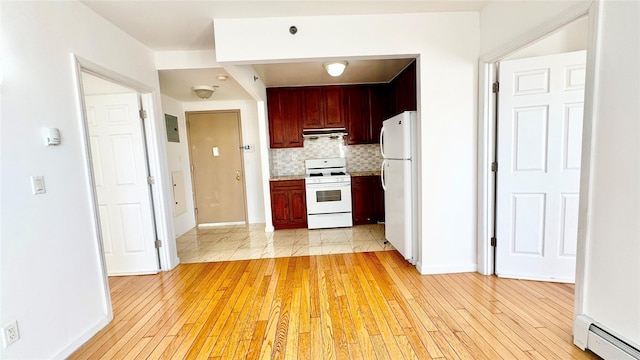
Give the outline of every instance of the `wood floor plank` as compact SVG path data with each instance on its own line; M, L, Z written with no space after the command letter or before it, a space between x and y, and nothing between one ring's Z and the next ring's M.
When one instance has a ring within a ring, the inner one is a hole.
M503 279L471 273L422 276L395 251L238 261L180 265L172 271L155 275L109 278L115 319L72 355L71 359L395 359L598 359L592 354L583 352L572 344L573 285Z
M303 333L299 333L298 346L298 350L297 359L310 359L311 357L311 339L310 332L301 332Z
M247 355L247 359L258 359L261 351L261 348L266 330L267 321L257 321L254 331L253 336L250 343Z

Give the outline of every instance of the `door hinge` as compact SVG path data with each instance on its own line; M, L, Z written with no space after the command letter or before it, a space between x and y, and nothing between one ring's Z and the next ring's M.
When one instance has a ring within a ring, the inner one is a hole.
M139 115L142 120L143 120L147 118L147 114L146 110L141 109L140 111L139 109Z
M494 82L492 85L492 92L494 93L498 93L499 91L499 82Z
M192 164L190 167L191 172L193 173L194 171L194 167Z
M163 245L162 244L161 240L156 240L155 243L155 248L159 248Z
M497 243L496 237L491 237L490 241L490 245L494 247L496 246L496 241Z
M491 167L491 171L493 172L497 172L498 168L498 163L496 162L492 162Z
M155 184L155 181L154 177L150 176L147 177L147 182L150 186L151 185Z
M188 119L186 122L186 127L189 128L190 126L190 122Z

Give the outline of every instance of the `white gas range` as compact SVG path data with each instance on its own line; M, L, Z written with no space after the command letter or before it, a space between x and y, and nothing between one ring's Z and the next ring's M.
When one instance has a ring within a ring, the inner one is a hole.
M351 176L346 171L346 160L343 158L332 158L328 159L313 159L305 161L306 179L305 177L306 192L308 228L312 229L346 227L352 227Z

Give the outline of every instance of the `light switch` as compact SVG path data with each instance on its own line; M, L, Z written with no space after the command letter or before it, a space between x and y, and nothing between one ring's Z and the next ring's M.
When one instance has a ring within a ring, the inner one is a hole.
M219 149L218 147L214 147L212 148L213 156L216 157L220 156L219 153Z
M46 190L43 176L31 176L32 191L34 195L47 193L46 192Z

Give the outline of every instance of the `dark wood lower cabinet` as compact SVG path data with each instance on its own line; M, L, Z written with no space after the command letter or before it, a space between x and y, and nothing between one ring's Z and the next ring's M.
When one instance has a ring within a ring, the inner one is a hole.
M281 181L270 181L271 205L273 226L277 230L284 229L307 228L307 218L305 180L279 180ZM379 176L352 176L352 209L354 225L373 224L384 221L385 212L384 203L384 195Z
M273 225L276 230L282 229L307 228L307 220L306 199L305 184L304 180L285 180L281 181L270 181L272 220Z
M379 176L354 176L352 179L352 201L353 225L372 224L384 221L384 193L382 189Z

